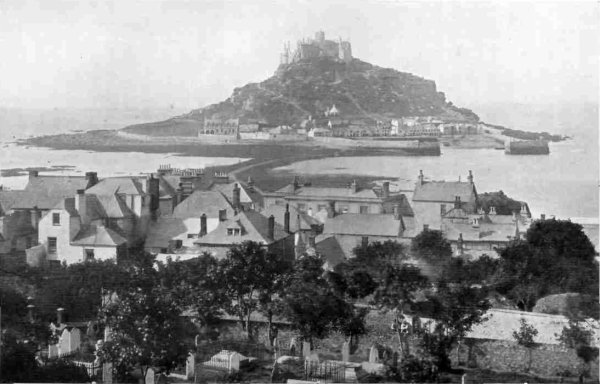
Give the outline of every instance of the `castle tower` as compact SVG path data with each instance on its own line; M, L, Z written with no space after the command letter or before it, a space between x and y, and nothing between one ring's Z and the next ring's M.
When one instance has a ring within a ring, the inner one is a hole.
M324 31L317 31L315 34L315 42L320 45L323 44L323 43L325 39L325 35Z
M338 38L338 58L343 61L347 63L351 61L352 59L351 45L349 41L344 41L343 42L341 38Z

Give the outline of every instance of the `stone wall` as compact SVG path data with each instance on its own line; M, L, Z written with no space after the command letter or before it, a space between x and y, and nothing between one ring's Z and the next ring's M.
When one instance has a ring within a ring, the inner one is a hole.
M529 351L515 342L495 340L472 340L472 343L467 342L460 347L461 363L468 362L468 366L501 371L525 372L528 368L529 360ZM559 376L567 371L574 376L578 376L581 371L587 369L582 361L578 358L574 349L569 349L559 345L540 344L532 350L531 373L543 376ZM588 365L593 378L598 381L598 358ZM456 349L451 355L454 364L456 362Z

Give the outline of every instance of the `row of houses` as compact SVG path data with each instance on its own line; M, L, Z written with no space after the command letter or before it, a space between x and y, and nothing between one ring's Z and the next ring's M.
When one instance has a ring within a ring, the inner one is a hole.
M317 252L325 255L332 266L352 256L353 248L377 241L391 240L408 243L423 230L434 229L441 230L450 242L456 255L466 257L495 256L494 250L523 235L532 220L527 205L512 215L497 215L493 206L486 212L480 208L473 176L471 171L465 181L431 181L420 171L413 190L391 190L389 181L374 187L364 187L354 180L343 186L314 186L304 183L297 177L289 184L275 191L258 193L251 180L245 183L230 179L226 173L198 170L180 170L164 165L151 175L99 178L95 172L89 172L84 176L42 176L33 170L24 191L0 191L0 206L1 210L0 245L3 254L25 252L27 260L32 265L55 263L74 263L95 259L119 259L127 256L131 248L142 247L162 258L189 259L208 252L219 258L224 257L231 246L247 240L255 241L290 260L306 252Z

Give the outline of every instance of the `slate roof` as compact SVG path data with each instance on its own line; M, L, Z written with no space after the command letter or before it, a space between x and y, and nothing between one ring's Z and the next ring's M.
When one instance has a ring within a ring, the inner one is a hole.
M72 198L68 198L64 199L54 207L52 208L55 209L64 210L68 212L69 215L75 217L79 216L79 214L76 208L75 203L75 198L70 197Z
M27 209L36 206L40 209L48 210L52 208L61 202L64 198L74 196L77 190L86 189L88 182L84 176L44 176L30 177L25 189L25 192L18 201L13 204L13 208L18 208Z
M315 244L316 251L324 258L328 269L333 269L338 265L346 261L346 258L343 250L338 241L335 237L331 236L320 241Z
M166 248L170 240L180 238L187 237L187 233L191 231L182 218L170 217L160 217L156 222L152 222L149 227L145 242L145 247L154 248ZM199 233L200 224L198 219L198 230L195 232Z
M201 191L197 190L176 206L173 212L172 216L178 218L200 218L203 213L207 215L207 217L218 217L219 213L219 210L226 209L228 218L234 215L234 209L224 196L220 192L214 191Z
M299 187L294 190L293 183L282 188L275 192L286 194L289 199L298 196L304 198L335 199L367 199L380 200L377 195L373 190L368 188L364 189L360 189L355 193L351 188L329 187Z
M217 191L223 194L226 199L233 204L233 192L235 184L237 184L240 189L240 201L242 204L247 203L249 204L254 202L254 201L244 186L239 183L228 183L226 184L215 184L211 186L210 191Z
M504 243L515 237L516 227L515 223L480 223L478 228L474 228L470 222L444 222L443 226L445 237L451 241L456 241L461 233L465 242L497 242ZM519 233L523 236L525 231L520 225L519 228Z
M112 229L102 226L94 225L90 225L83 228L75 237L71 242L72 245L105 246L117 246L126 243L127 240Z
M272 240L268 235L268 219L259 213L254 211L244 211L220 223L215 230L193 242L198 245L222 245L237 244L247 240L269 244L291 236L283 230L284 227L275 222L274 231L274 237ZM241 235L227 235L227 228L233 228L238 227L242 228Z
M463 202L467 202L471 200L472 195L476 192L474 184L467 182L456 182L434 181L417 184L413 196L413 201L424 201L447 202L451 203L455 201L455 197L459 196Z
M300 230L310 230L313 225L321 225L320 221L303 212L299 211L294 207L290 205L289 209L290 213L290 232L296 232ZM260 212L264 216L268 218L269 216L273 215L277 224L284 225L284 217L286 209L284 205L272 205ZM298 215L300 216L300 220L298 220Z
M401 235L403 230L403 220L396 220L392 214L364 214L346 213L330 218L325 222L323 234L342 234L368 236L377 236L396 237Z
M86 193L98 195L112 195L116 194L139 195L144 195L144 190L141 178L131 177L112 177L110 178L102 179L95 185L87 190Z

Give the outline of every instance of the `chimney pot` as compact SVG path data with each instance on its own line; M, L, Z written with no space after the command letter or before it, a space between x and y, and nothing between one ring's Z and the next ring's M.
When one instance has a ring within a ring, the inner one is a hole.
M271 215L268 219L268 237L273 240L274 240L274 231L275 219L273 215Z
M383 182L382 191L383 198L387 199L388 197L389 199L390 190L389 188L390 184L388 181L384 181L386 182Z
M286 210L284 214L284 228L285 232L290 233L290 219L289 204L286 204Z
M31 170L27 173L29 174L29 179L35 178L39 176L39 172L36 170Z

